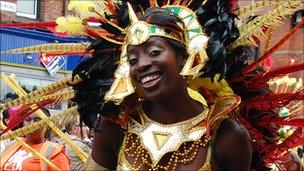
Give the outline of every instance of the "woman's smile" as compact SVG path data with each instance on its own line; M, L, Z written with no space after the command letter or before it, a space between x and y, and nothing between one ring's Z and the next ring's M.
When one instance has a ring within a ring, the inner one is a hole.
M156 88L158 84L159 84L162 77L161 76L159 73L153 73L155 74L148 75L142 78L140 81L144 89L149 90Z
M181 60L178 60L182 57L176 54L172 46L169 41L164 38L156 37L151 37L144 43L140 45L136 46L128 46L128 58L130 66L130 76L134 81L137 93L142 97L146 99L155 100L163 99L168 97L177 92L177 85L184 85L185 81L179 76L180 70Z

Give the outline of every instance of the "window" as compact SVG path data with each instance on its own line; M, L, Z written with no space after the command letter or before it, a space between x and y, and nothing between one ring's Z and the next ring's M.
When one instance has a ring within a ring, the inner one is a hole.
M38 10L37 9L38 5L37 4L37 0L17 0L17 11L16 15L19 16L25 17L33 19L37 19L37 14Z

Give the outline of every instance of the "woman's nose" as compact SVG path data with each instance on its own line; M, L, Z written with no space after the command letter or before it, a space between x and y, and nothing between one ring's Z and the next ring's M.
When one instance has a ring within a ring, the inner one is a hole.
M151 59L148 58L150 57L144 56L142 57L140 57L138 62L137 69L138 72L144 72L148 70L152 65L152 63Z

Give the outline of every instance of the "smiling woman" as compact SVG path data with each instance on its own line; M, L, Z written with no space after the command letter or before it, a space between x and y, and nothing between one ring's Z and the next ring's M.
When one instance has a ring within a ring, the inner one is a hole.
M209 105L216 106L216 110L208 107L202 96L197 93L195 99L193 91L189 90L189 82L196 74L191 73L191 69L205 63L203 54L197 53L196 65L184 69L193 52L188 50L192 47L187 44L184 30L188 30L182 20L176 15L161 8L151 8L145 11L144 15L135 16L132 8L129 4L129 10L131 25L128 30L125 42L126 50L126 57L122 56L129 67L125 75L130 75L132 86L136 91L128 99L123 101L132 114L124 121L127 125L124 136L120 136L121 128L105 118L101 118L99 130L95 135L95 144L92 154L93 159L101 165L109 169L128 170L147 170L151 169L180 170L224 170L249 170L251 158L251 146L248 132L235 120L228 117L233 115L233 111L240 102L237 96L229 96L220 98ZM135 99L141 99L134 105L128 105ZM107 94L108 99L114 96L113 92ZM159 31L154 34L153 30L155 26ZM116 104L121 102L116 99ZM202 33L195 36L205 35ZM217 130L217 135L213 132ZM118 68L124 65L122 63Z

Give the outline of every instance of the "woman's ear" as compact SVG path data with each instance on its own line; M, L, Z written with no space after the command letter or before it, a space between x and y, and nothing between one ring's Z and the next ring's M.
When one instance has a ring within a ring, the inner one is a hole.
M181 71L186 62L187 59L188 58L183 55L178 55L177 57L177 61L180 69Z

